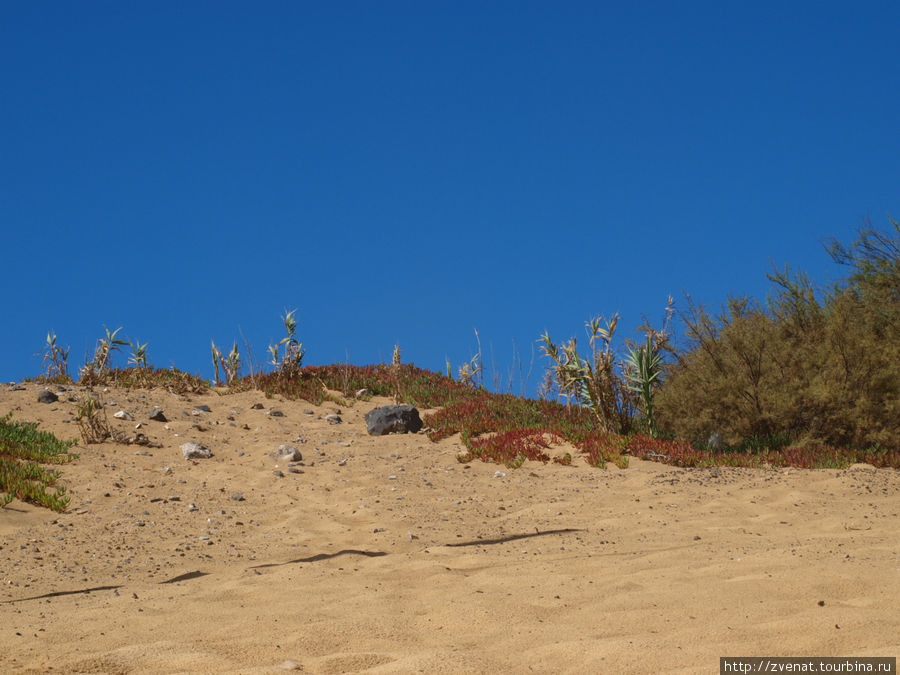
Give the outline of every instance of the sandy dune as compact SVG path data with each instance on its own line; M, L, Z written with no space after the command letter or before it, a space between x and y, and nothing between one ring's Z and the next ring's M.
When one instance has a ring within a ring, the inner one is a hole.
M341 425L324 419L336 406L267 399L260 393L192 396L115 389L104 393L113 427L134 435L134 424L161 448L107 443L78 448L82 458L61 469L72 500L67 513L57 514L15 501L0 512L0 671L85 673L280 672L287 667L307 673L718 672L719 655L899 656L900 647L900 472L859 465L847 470L685 470L633 460L626 470L526 463L521 469L455 461L462 447L456 437L434 444L424 435L368 437L362 416L386 398L343 407ZM72 417L76 387L52 404L38 403L36 384L21 391L0 390L0 413L35 422L64 439L78 436ZM277 467L269 454L285 442L302 451L303 465ZM193 439L212 449L211 460L183 460L180 445ZM161 405L169 422L147 421L147 412ZM131 423L111 418L121 408L135 415ZM191 414L202 403L212 412Z

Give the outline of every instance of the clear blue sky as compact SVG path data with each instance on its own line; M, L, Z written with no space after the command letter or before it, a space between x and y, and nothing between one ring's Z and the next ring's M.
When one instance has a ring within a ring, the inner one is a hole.
M866 215L881 227L900 209L900 3L788 2L763 2L3 2L0 20L0 226L3 232L0 277L5 309L0 337L0 381L40 374L39 351L49 328L73 349L69 365L76 371L106 326L149 345L151 362L210 376L209 340L228 348L241 327L261 361L267 344L282 337L282 310L296 308L308 364L382 362L399 341L406 361L438 370L448 355L455 367L473 355L475 326L502 370L508 368L514 339L528 361L532 344L546 328L558 340L578 334L589 315L621 312L624 338L647 316L660 317L667 293L718 305L730 294L765 295L770 261L806 270L822 283L839 275L821 247L828 236L851 240Z

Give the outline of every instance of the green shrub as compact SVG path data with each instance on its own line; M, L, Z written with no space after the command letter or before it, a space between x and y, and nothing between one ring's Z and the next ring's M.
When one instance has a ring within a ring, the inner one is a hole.
M702 443L715 432L728 444L737 445L749 438L787 437L797 442L818 442L827 446L900 449L900 227L892 220L895 236L864 229L850 248L833 242L827 247L834 260L852 266L851 277L829 289L817 289L806 275L777 270L768 275L774 287L765 305L751 298L732 298L717 316L692 303L682 315L690 345L669 368L657 404L658 424L680 438Z

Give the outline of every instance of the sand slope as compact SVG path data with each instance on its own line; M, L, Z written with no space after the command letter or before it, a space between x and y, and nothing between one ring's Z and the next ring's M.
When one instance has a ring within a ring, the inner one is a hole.
M458 439L432 443L423 435L368 437L362 415L388 400L363 401L341 410L342 424L332 426L324 419L336 406L268 399L258 392L184 397L165 392L112 390L102 396L136 417L134 422L110 421L133 435L135 425L161 448L107 443L78 448L82 458L62 469L72 500L67 514L57 514L16 501L0 511L0 664L2 672L152 673L197 672L281 672L286 666L305 673L717 672L720 655L900 656L900 472L859 466L846 470L685 470L634 460L626 470L527 463L517 470L477 462L460 465ZM63 438L77 437L72 388L53 404L37 403L37 385L21 391L0 390L0 413L35 422ZM284 442L303 453L302 473L291 473L268 455ZM178 447L191 439L212 448L211 460L184 461ZM163 407L169 423L146 421L154 404ZM191 414L200 403L211 407L210 414Z

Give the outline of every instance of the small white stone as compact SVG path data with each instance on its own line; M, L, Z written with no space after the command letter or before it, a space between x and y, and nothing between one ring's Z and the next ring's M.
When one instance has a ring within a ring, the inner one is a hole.
M195 442L187 442L181 446L181 450L185 459L204 459L212 457L209 448Z

